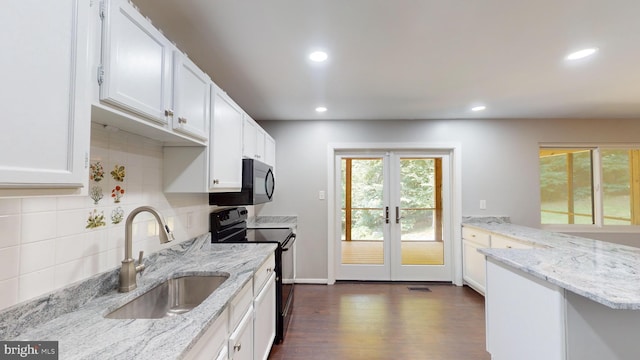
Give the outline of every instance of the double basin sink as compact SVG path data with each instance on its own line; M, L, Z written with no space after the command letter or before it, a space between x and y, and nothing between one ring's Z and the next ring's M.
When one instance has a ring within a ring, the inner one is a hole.
M108 314L104 317L114 319L156 319L183 314L191 310L200 304L229 278L229 274L221 275L207 275L185 276L171 278L167 280Z

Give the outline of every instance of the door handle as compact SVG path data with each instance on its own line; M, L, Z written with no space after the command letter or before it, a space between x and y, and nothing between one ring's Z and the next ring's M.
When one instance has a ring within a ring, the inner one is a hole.
M399 211L400 211L399 207L396 206L395 208L396 214L396 219L395 217L396 224L399 224L400 223L400 219L402 219L402 217L400 215Z
M385 221L388 225L389 221L389 207L387 207L389 206L385 207Z

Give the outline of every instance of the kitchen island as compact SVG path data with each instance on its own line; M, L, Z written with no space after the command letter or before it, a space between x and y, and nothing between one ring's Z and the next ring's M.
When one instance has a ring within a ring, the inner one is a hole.
M640 249L621 245L525 227L503 222L475 223L464 223L500 236L507 236L536 246L531 249L479 249L486 257L486 297L487 349L495 360L525 359L615 360L638 359L640 355L640 342L636 333L640 325Z
M118 269L98 275L67 288L23 304L19 304L0 313L0 340L47 341L59 341L59 359L177 359L185 357L212 325L229 307L230 303L253 278L255 273L261 268L274 252L276 244L212 244L209 233L153 254L145 259L146 268L138 280L138 288L128 293L117 293ZM229 275L228 279L197 307L184 314L157 319L106 319L105 315L144 293L170 277L191 275Z

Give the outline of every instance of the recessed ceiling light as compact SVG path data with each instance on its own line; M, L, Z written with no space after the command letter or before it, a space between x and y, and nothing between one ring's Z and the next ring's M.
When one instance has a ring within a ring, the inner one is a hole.
M566 59L569 60L575 60L587 57L592 55L596 53L598 50L597 48L586 48L588 49L583 49L572 53L567 56Z
M482 111L486 109L486 106L482 105L478 106L476 106L471 108L472 111L476 112L478 111Z
M315 51L309 55L309 58L313 61L318 62L322 62L328 59L328 55L326 52L322 51Z
M328 111L327 110L327 108L322 106L318 107L315 110L315 111L320 113Z

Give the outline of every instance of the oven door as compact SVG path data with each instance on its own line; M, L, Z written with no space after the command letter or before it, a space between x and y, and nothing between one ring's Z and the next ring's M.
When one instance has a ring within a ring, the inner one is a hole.
M288 327L291 317L294 300L295 270L295 234L292 234L288 240L282 244L282 262L281 266L282 276L282 282L281 315L283 319L283 338Z

